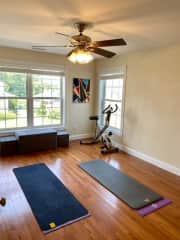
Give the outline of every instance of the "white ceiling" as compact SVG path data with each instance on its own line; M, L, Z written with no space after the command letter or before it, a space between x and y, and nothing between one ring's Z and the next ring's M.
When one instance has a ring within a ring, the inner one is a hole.
M85 31L85 34L91 36L93 40L101 40L117 38L123 38L128 42L128 46L122 47L117 47L105 48L120 54L127 52L170 45L180 42L180 33L179 29L180 23L180 0L92 0L87 1L83 0L4 0L0 0L0 46L10 46L20 48L31 49L31 45L46 44L67 44L70 40L66 37L54 34L57 31L72 35L77 33L73 26L74 23L80 20L93 23L93 27ZM67 54L70 49L66 48L50 48L45 51L62 54Z

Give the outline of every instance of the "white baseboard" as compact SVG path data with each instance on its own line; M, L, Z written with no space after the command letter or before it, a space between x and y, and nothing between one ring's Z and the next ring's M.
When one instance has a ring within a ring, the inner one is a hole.
M83 139L90 138L92 137L92 133L87 133L85 134L74 134L70 135L70 140L79 140Z
M125 152L146 162L151 163L151 164L156 166L162 169L174 174L178 176L180 176L180 169L168 163L164 162L161 161L155 158L143 153L129 147L116 142L117 141L112 141L113 145L117 146L119 149ZM87 138L91 138L93 134L91 133L87 133L85 134L78 134L70 135L70 140L79 140Z
M161 161L157 159L140 152L134 149L128 147L124 145L118 143L114 141L113 142L114 146L115 145L121 150L133 156L150 163L158 167L174 174L178 176L180 176L180 169L168 163L164 162Z

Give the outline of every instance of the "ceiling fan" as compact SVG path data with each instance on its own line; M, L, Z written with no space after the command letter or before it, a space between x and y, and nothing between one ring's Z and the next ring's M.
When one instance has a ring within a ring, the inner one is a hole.
M94 53L102 56L108 58L112 58L116 53L106 50L100 47L118 46L122 46L127 45L126 41L122 38L118 39L105 40L99 41L92 41L91 37L88 36L83 34L84 30L88 28L90 24L83 22L78 22L73 25L77 28L77 29L79 33L78 35L71 36L63 33L57 32L55 33L58 34L63 35L69 38L70 38L70 44L66 45L36 45L32 46L32 49L37 50L44 50L44 48L64 47L73 48L67 55L70 61L75 62L81 63L85 63L90 62L93 58L91 54L89 53ZM82 62L78 61L77 56L79 56L80 61ZM89 56L85 59L85 55Z

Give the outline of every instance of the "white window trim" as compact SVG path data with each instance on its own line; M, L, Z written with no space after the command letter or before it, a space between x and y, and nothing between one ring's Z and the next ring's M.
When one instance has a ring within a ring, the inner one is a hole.
M107 132L111 131L114 134L121 137L124 135L124 121L125 107L125 103L126 85L127 71L127 67L125 66L121 66L120 69L115 68L110 70L111 69L106 69L106 72L102 72L98 74L98 96L98 114L101 116L102 116L101 109L102 111L102 103L104 98L105 92L105 84L104 84L102 92L100 94L101 88L101 81L110 79L112 75L112 79L115 76L122 76L123 78L123 86L122 97L122 101L121 120L121 124L120 129L109 126L109 128L105 131ZM103 127L102 120L102 119L100 116L100 127Z
M65 96L65 92L66 88L65 83L65 72L61 70L62 71L58 71L55 67L51 70L49 70L51 66L47 65L49 66L48 70L45 69L45 65L42 69L42 65L37 67L33 66L33 68L34 69L25 67L27 68L16 66L18 67L14 67L14 64L12 64L4 66L0 60L0 72L4 71L5 72L16 72L25 73L27 74L26 83L26 88L27 96L25 97L13 97L14 100L14 98L21 99L26 99L27 101L27 125L26 127L10 128L0 129L0 136L6 136L14 134L16 130L26 129L37 128L42 128L51 127L58 130L63 129L65 129L65 121L66 117L65 104L66 101ZM31 74L41 74L57 76L61 77L61 97L59 98L61 102L61 124L48 125L42 126L44 125L38 126L33 126L33 106L32 85L32 79ZM29 112L28 109L32 109Z
M48 64L44 63L43 64L35 61L32 62L27 60L28 61L21 61L17 60L5 59L0 58L0 66L1 68L21 70L24 71L24 70L28 71L32 71L35 70L40 71L46 73L49 71L50 72L58 72L56 73L61 74L62 72L63 76L65 71L65 66L63 65Z

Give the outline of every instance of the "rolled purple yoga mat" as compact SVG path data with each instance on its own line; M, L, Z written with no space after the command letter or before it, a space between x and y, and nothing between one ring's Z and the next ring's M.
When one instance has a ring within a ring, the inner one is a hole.
M148 215L149 214L165 206L170 204L171 202L172 204L172 201L168 199L164 198L165 199L162 199L149 205L137 210L138 213L142 216Z

